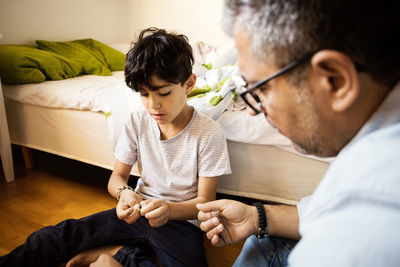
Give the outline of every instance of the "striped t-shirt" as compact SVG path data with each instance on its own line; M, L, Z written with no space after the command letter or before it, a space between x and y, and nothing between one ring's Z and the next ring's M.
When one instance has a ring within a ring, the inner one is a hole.
M114 157L125 164L132 165L137 161L141 176L137 183L136 190L143 199L154 198L161 198L167 201L181 202L197 197L198 185L198 177L214 177L231 173L227 144L222 127L218 123L194 110L192 118L186 127L174 137L166 140L161 140L159 127L155 120L145 111L141 111L132 113L119 138Z

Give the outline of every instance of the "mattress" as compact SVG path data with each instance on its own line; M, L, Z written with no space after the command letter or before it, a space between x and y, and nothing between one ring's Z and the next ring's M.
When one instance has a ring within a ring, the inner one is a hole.
M112 170L114 165L114 159L111 145L109 141L106 118L102 112L96 112L85 110L80 110L53 108L21 103L6 98L6 103L11 143L40 150ZM233 174L220 177L218 192L232 195L248 197L289 204L294 204L302 197L309 195L314 189L325 172L329 164L325 162L309 158L286 151L271 145L260 145L237 142L228 140L228 146ZM132 175L140 175L135 165L132 171Z

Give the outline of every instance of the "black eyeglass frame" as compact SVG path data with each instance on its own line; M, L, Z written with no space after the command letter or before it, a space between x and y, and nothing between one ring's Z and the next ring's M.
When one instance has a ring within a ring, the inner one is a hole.
M292 62L280 69L274 73L259 81L258 81L249 87L247 88L244 87L245 91L239 94L240 96L246 104L247 105L258 115L261 111L257 109L246 99L246 95L250 93L252 97L256 100L257 104L260 108L261 110L262 104L262 103L259 98L254 92L256 89L265 84L273 79L278 77L288 72L303 63L310 59L313 55L313 53L309 54L302 58L298 60Z

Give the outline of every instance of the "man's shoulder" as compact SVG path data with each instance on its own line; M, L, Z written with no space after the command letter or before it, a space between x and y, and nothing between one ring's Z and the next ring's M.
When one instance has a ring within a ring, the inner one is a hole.
M339 194L343 196L347 194L352 195L358 194L370 197L375 196L396 194L400 185L400 169L398 165L400 150L400 124L394 124L392 125L375 131L363 137L339 154L331 165L326 174L319 187L325 192L330 191L336 198Z
M372 160L379 162L383 161L387 158L394 157L398 157L400 150L400 123L396 123L391 125L372 132L368 134L361 138L351 146L351 148L344 154L351 154L350 155L358 154L361 159Z

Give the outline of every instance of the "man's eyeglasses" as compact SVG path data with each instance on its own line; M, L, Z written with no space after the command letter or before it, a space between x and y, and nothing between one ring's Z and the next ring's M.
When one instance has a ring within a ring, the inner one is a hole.
M249 87L243 87L244 91L240 94L240 96L249 107L257 114L261 113L262 107L262 103L258 96L256 95L255 90L273 79L291 70L310 59L311 58L313 54L308 54L308 55L302 58L287 65L276 72L259 81L258 81Z

